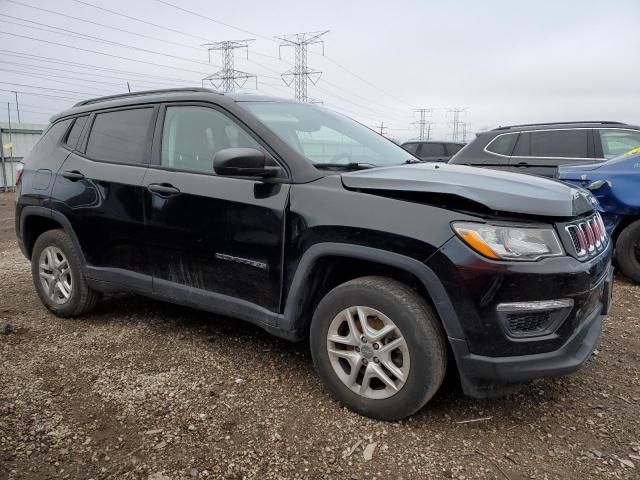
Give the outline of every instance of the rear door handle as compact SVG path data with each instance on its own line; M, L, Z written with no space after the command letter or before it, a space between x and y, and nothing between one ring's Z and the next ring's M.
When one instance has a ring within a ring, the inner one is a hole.
M81 180L85 178L85 175L80 172L76 170L72 170L74 171L64 171L62 175L63 177L72 181L76 181Z
M515 165L520 168L527 167L530 165L526 162L519 162L519 163Z
M161 196L168 196L175 195L180 193L179 189L169 184L151 184L146 188L151 192L157 194Z

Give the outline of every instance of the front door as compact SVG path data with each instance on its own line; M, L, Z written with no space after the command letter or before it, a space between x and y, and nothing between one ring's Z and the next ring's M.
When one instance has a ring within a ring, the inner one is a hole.
M288 183L268 183L253 179L216 176L213 170L213 156L219 150L232 147L261 148L257 140L226 113L209 106L195 105L168 105L161 110L157 129L158 138L154 160L144 179L145 195L145 218L150 258L153 268L153 288L156 293L178 299L204 298L210 293L237 298L273 311L279 308L285 213L289 192Z

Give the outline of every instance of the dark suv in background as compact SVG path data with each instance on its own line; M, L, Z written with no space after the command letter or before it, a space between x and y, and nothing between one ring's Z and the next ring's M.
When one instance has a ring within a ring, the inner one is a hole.
M425 162L446 162L464 147L465 143L452 142L430 141L411 141L402 144L401 146L406 150Z
M598 122L576 122L531 124L500 127L490 131L478 133L476 138L450 160L451 164L466 165L554 177L560 165L588 164L614 158L640 145L640 127L633 126L618 122L602 121Z
M255 324L276 335L291 340L308 339L315 367L330 392L351 409L380 419L398 419L416 412L438 391L448 367L457 369L466 394L480 398L509 391L512 385L532 378L569 373L582 366L596 346L612 295L611 243L587 193L546 179L451 165L419 163L399 146L351 119L314 105L252 95L222 95L204 88L137 93L84 101L57 116L24 162L18 182L15 226L21 250L31 261L34 286L43 304L56 315L70 318L90 311L104 292L130 292L219 313Z

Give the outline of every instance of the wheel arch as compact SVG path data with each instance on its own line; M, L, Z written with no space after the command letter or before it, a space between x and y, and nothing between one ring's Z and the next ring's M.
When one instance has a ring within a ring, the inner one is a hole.
M23 248L23 252L28 259L31 259L32 250L37 238L45 232L49 230L62 228L71 240L81 261L83 266L87 265L76 234L69 220L61 213L44 207L34 206L27 206L22 209L20 220L20 229Z
M328 291L344 281L372 274L385 275L401 280L417 290L434 308L441 324L448 337L455 338L464 338L463 331L450 299L440 279L428 266L416 259L400 254L365 246L337 243L322 243L314 245L307 250L298 264L287 296L281 326L282 330L291 332L291 337L301 339L306 337L315 305ZM340 265L339 271L349 271L348 275L343 277L327 270L327 266L335 265L336 260ZM352 270L348 268L354 265L358 266Z

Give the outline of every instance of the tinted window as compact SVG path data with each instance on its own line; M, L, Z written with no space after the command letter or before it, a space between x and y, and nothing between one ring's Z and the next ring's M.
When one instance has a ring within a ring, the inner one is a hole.
M36 159L37 162L42 156L46 161L46 155L47 157L59 143L73 120L72 119L68 119L56 123L49 127L28 154L28 159ZM5 154L8 152L5 149Z
M496 137L487 145L486 150L490 152L502 155L510 156L515 142L519 134L515 133L516 134L503 134Z
M448 153L451 157L452 156L460 150L461 150L464 145L451 143L449 144L447 144L447 147Z
M587 158L587 129L577 129L575 130L561 130L539 131L531 132L530 139L531 156L544 157L558 157Z
M413 154L416 154L419 144L415 143L410 143L408 144L403 144L402 147L403 148L409 152Z
M441 157L446 156L444 144L438 143L422 143L421 146L419 155L422 157Z
M122 163L143 163L146 144L146 139L153 110L151 107L142 109L124 110L97 114L92 127L87 146L86 153L89 157L106 161Z
M522 132L518 137L516 142L515 147L512 152L513 156L530 156L530 132Z
M640 146L640 132L628 130L603 129L599 131L602 147L602 151L605 158L610 159L623 154L639 146Z
M195 106L167 107L163 128L161 165L183 170L202 171L213 174L213 158L216 152L223 149L236 147L260 149L259 144L227 116L211 108Z
M88 116L77 117L67 137L66 143L70 148L75 149L77 146L80 136L88 118Z

